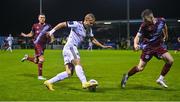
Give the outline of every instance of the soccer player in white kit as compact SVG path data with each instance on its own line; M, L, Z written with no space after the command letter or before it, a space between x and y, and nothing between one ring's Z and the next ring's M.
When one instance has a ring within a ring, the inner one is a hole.
M12 44L14 39L13 38L11 34L10 33L7 39L6 39L8 42L9 48L8 46L7 52L9 49L12 53Z
M74 69L75 69L76 74L80 80L82 84L82 88L86 89L87 88L93 85L87 81L87 80L80 62L80 56L77 48L86 37L91 39L94 44L103 48L111 48L111 46L107 46L103 45L97 41L94 37L92 32L92 28L90 28L94 25L95 21L95 16L91 13L90 13L85 16L84 21L69 21L60 23L49 32L49 35L52 36L55 31L59 29L61 29L67 27L71 28L70 34L68 38L68 40L63 49L63 53L65 69L66 69L65 71L58 74L54 77L44 82L44 83L49 90L53 91L53 83L57 82L58 81L64 80L64 79L69 77L72 76Z

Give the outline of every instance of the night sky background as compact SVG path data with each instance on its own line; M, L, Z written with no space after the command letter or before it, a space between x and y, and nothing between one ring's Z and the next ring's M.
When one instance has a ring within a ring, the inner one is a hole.
M69 20L82 20L85 14L91 12L95 14L97 20L121 20L126 19L126 0L43 0L43 11L46 15L46 22L49 23L54 26L58 23L62 21ZM1 35L7 35L10 33L14 34L12 35L17 35L21 32L25 32L26 33L30 32L32 24L37 22L37 17L39 13L39 0L2 0L0 4L1 15L0 16L0 21L1 25L0 32ZM155 16L162 17L169 19L180 19L180 5L179 0L130 0L130 19L141 19L140 15L143 10L147 8L153 10Z

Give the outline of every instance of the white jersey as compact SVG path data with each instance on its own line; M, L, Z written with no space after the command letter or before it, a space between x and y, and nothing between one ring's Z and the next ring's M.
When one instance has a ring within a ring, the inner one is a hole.
M9 45L12 45L13 39L14 38L10 36L5 40L7 40Z
M82 22L78 21L68 21L67 24L68 27L71 28L71 29L67 42L65 46L79 46L81 43L85 38L86 37L93 37L94 36L92 32L92 28L86 29L83 24Z

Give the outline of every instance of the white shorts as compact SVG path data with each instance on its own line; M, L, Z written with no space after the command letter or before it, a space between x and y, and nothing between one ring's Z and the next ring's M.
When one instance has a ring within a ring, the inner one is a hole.
M72 60L76 59L80 59L80 56L78 50L76 46L64 46L63 50L64 64L66 65L68 63L72 63Z

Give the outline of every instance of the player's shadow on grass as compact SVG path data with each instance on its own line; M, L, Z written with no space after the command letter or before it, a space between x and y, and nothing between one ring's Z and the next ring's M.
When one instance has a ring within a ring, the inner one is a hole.
M120 91L120 89L116 87L117 88L113 87L114 88L108 87L98 87L96 91L96 93L106 93L110 91L110 92L114 91L112 92L119 91Z
M92 92L94 91L90 91L87 89L83 89L80 87L81 88L68 87L69 90L77 91L81 92L79 91L84 92L98 93L104 93L110 91L108 90L113 91L113 90L116 91L120 91L116 89L118 88L107 88L101 87L97 87L96 91Z
M137 85L129 84L126 88L122 88L122 89L127 90L156 90L169 91L178 91L178 90L170 88L165 88L158 86L149 86L145 85L147 86L143 85L139 85L135 84Z
M37 78L37 74L34 74L24 73L22 74L18 74L21 76L34 78Z
M80 86L82 85L77 82L79 81L68 82L70 81L61 81L56 83L55 82L54 87L59 88L62 90L66 90L79 91L83 91L81 87L76 87L79 85ZM73 76L72 78L74 78Z
M80 83L76 81L74 82L62 82L54 84L55 87L57 88L61 88L61 90L75 91L80 92L91 92L87 89L83 89L81 86L81 83ZM105 93L104 88L98 86L95 92L98 93L104 93L104 91ZM116 90L118 89L109 88L111 89L107 89L110 90Z
M129 87L124 88L130 90L132 89L133 91L134 89L139 90L162 90L162 88L158 87L151 86L139 85L132 85L130 86L129 84Z

